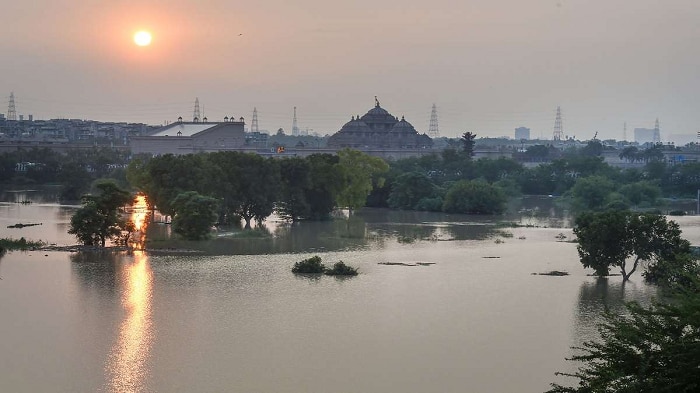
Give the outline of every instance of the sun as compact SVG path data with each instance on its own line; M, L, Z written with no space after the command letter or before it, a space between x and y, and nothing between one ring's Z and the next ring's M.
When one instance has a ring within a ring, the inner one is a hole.
M139 31L134 34L133 39L136 45L141 46L149 46L152 40L152 36L150 32L146 31Z

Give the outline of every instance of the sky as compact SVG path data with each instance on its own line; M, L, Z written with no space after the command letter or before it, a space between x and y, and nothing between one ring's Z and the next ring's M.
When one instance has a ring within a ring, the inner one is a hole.
M254 107L258 109L259 129L291 131L293 110L296 105L299 128L324 135L334 133L354 115L362 115L374 106L375 95L387 111L412 123L419 132L428 132L432 104L437 105L440 135L454 137L469 130L481 137L513 136L516 126L530 127L532 137L552 138L557 105L562 109L564 134L579 139L623 139L623 125L626 121L628 141L635 127L652 128L659 117L663 141L671 134L696 134L700 129L700 0L358 0L342 2L323 0L260 0L254 1L196 0L0 0L4 20L0 24L0 97L4 98L0 111L6 113L10 94L14 91L17 113L37 119L70 118L162 124L192 117L196 96L209 121L220 121L226 116L244 117L249 125ZM137 47L131 37L140 29L151 31L154 41L147 47Z

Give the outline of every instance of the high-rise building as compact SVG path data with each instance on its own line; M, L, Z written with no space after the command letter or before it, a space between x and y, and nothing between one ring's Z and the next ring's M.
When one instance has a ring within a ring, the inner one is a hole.
M521 139L529 140L530 138L530 128L524 127L517 127L519 128L515 128L515 132L514 136L516 140L523 140Z

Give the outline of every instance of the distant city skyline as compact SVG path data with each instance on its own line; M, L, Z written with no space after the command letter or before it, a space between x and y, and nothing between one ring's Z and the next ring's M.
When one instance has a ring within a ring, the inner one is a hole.
M455 137L468 130L482 137L512 137L515 127L530 127L532 138L552 139L557 106L561 106L564 135L586 141L598 131L598 139L623 139L625 121L628 130L653 127L656 117L660 120L662 141L673 135L695 135L700 129L696 92L700 90L696 67L700 62L700 53L693 51L699 37L700 4L695 0L594 0L583 2L560 0L490 2L486 0L421 2L392 0L343 3L303 0L292 4L278 0L235 4L221 0L208 0L205 5L191 0L95 2L83 0L35 0L31 2L0 0L5 18L2 30L8 38L0 42L3 60L0 64L0 112L7 114L10 93L14 91L17 114L36 119L69 118L161 124L192 116L195 97L200 98L202 114L214 122L227 116L244 117L249 127L254 108L258 109L259 130L292 130L293 107L297 107L298 128L324 134L336 133L349 119L372 108L375 94L390 113L406 117L419 132L427 134L433 102L437 107L441 136ZM140 29L152 32L152 44L136 47L131 36Z

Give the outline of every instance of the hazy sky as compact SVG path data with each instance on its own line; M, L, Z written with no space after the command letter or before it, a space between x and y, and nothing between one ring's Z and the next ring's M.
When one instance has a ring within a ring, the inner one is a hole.
M600 137L622 139L624 121L628 122L628 140L634 127L652 127L658 116L664 140L669 134L696 134L700 127L700 0L357 0L346 2L323 0L268 0L246 1L218 0L0 0L3 17L0 26L0 96L4 97L1 112L6 112L10 91L15 93L18 113L41 119L61 117L158 124L191 117L196 96L209 120L221 120L225 116L245 117L249 124L254 106L258 108L260 129L291 131L292 107L297 106L299 126L323 134L336 132L352 115L363 114L374 105L375 94L392 114L405 117L421 132L427 132L432 104L437 104L441 135L452 136L470 130L481 136L512 136L515 126L532 127L532 136L551 138L557 105L562 107L565 134L589 140L597 130ZM146 48L135 47L131 37L138 29L151 30L154 42Z

